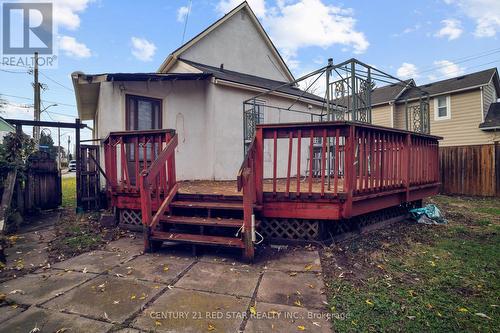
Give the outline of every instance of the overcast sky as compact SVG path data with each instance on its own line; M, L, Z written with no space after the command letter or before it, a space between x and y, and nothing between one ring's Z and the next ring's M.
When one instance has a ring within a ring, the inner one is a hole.
M401 78L413 77L419 83L443 79L500 65L500 0L454 0L400 1L380 0L375 1L283 0L249 0L250 5L296 77L320 67L331 57L337 62L354 57ZM185 41L195 35L241 2L233 0L193 0L189 9L189 0L157 0L139 1L107 0L55 0L55 13L58 29L59 63L57 69L43 70L39 80L48 86L42 93L43 107L58 103L42 114L42 120L73 121L77 113L70 73L78 70L87 73L118 72L154 72L169 53L181 44L184 27L187 18ZM32 119L32 76L25 68L0 69L0 94L10 102L6 117ZM72 134L66 130L62 133Z

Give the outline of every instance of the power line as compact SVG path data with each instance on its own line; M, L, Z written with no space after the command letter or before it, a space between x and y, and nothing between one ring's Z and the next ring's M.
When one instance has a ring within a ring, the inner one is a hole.
M185 35L188 22L189 15L191 11L192 4L192 0L189 0L189 4L187 13L186 14L184 25L183 31L182 40L181 44L183 44L185 39Z
M76 105L55 101L45 100L44 98L43 102L52 103L54 103L60 105L68 106L72 107L76 107ZM0 96L5 96L22 99L27 100L32 100L32 98L25 97L21 96L12 95L1 93L0 92Z
M447 75L443 75L432 80L433 81L439 81L445 79L450 78L450 75L456 75L461 74L462 70L463 69L460 69L455 71L447 73ZM500 62L500 59L498 59L493 61L477 65L471 66L467 68L468 70L470 69L484 66L499 62ZM443 66L446 67L448 66Z
M40 74L49 80L67 90L68 90L72 92L74 92L74 90L57 81L54 79L53 79L47 75L42 72L40 72Z

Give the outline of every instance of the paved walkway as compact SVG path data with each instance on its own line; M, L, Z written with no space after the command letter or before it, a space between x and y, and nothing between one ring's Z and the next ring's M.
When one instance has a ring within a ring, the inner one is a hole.
M100 332L261 332L330 332L330 324L325 315L326 300L318 251L305 249L289 249L264 256L253 265L246 265L236 261L237 256L228 254L206 254L199 257L192 257L190 251L177 248L166 249L154 254L143 254L141 239L123 238L109 244L107 249L88 253L60 262L49 267L45 266L32 273L0 284L0 292L10 304L0 308L0 332L29 332L36 328L43 332Z

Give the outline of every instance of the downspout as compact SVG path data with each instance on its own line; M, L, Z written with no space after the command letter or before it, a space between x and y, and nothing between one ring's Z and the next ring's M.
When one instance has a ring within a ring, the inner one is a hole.
M480 89L480 101L481 105L480 109L481 113L481 122L484 122L485 119L484 114L484 97L483 86L481 86Z

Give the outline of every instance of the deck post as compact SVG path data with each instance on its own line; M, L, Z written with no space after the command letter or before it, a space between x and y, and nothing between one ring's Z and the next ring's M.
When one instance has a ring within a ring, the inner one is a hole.
M346 144L348 150L345 157L346 162L345 171L345 180L344 184L346 195L346 200L344 204L343 215L344 218L349 218L352 216L353 194L353 185L356 180L356 173L354 168L355 148L355 126L350 124L349 129L349 133L347 139L347 146Z
M243 240L245 246L243 256L248 262L252 262L254 258L254 245L252 239L252 232L251 228L254 202L252 192L255 193L254 183L255 185L256 183L255 179L253 179L254 175L253 176L251 172L247 177L244 178L243 191L243 214L244 218L243 227ZM251 193L246 193L248 191Z
M257 203L261 205L263 201L263 166L264 161L263 160L263 128L257 128L255 138L256 148L254 157L255 169L254 179L255 183L255 187Z
M405 202L408 202L410 198L410 173L411 163L410 165L411 157L411 134L407 133L409 134L406 134L405 143L405 151L404 158L407 160L403 162L404 178L404 185L406 189L405 194Z

